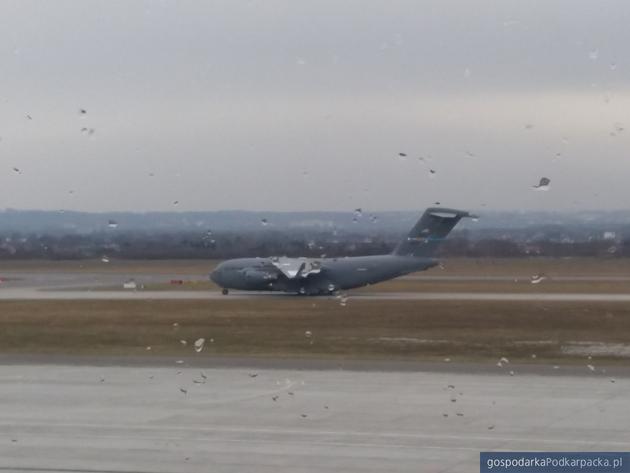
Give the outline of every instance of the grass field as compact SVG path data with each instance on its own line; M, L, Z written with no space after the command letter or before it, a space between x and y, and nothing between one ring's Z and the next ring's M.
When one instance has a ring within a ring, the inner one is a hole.
M624 362L630 358L630 305L622 303L516 302L396 301L350 299L344 307L336 299L295 297L250 299L232 299L228 295L225 299L197 301L0 301L0 353L63 353L67 354L212 356L229 355L415 359L422 360L495 360L501 357L530 362L584 362L589 353L608 362ZM630 282L554 281L555 276L630 276L630 260L560 259L513 260L449 260L443 269L436 268L423 274L441 276L515 276L519 281L431 281L400 279L365 288L360 291L483 292L581 292L628 293ZM0 278L3 271L46 272L108 272L124 274L200 274L199 281L177 286L151 285L146 289L183 290L216 290L215 285L202 279L215 265L216 261L114 261L110 262L13 262L0 264ZM204 337L207 341L204 351L197 355L192 348L194 340ZM539 284L530 284L529 277L543 273L551 278Z
M630 306L620 303L555 303L399 301L349 301L344 308L335 300L291 297L271 300L161 301L0 301L0 351L7 353L46 353L128 355L196 355L191 344L200 337L207 339L206 348L198 356L229 355L374 358L395 358L457 361L507 358L532 362L585 360L588 353L608 361L624 359L626 344L630 344ZM187 340L185 347L179 340Z

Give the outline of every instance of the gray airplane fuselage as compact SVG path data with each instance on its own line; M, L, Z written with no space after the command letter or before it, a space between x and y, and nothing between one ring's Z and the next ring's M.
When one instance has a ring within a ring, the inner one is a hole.
M303 278L290 278L281 273L271 258L246 258L229 260L219 265L211 274L210 278L222 288L253 291L281 291L313 295L318 294L326 294L341 290L351 289L377 283L417 271L422 271L438 265L438 261L432 258L403 256L392 254L383 255L314 259L321 267L320 271Z
M473 216L467 212L453 209L437 208L428 208L408 234L390 254L383 255L316 259L276 257L266 258L248 258L229 260L220 264L209 276L227 294L229 289L256 291L281 291L312 295L326 294L373 284L414 272L428 269L439 264L434 255L437 249L449 233L462 218Z

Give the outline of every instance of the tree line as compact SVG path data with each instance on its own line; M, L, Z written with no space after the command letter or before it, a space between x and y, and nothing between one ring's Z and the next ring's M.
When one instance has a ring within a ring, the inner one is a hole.
M159 233L139 232L108 232L89 234L29 234L13 233L0 235L0 260L37 259L62 260L101 258L105 256L126 259L219 259L275 255L280 256L332 257L383 254L391 251L400 240L401 236L385 234L369 237L360 234L328 232L295 232L273 231L240 233L232 232L213 233L209 231L194 232L163 232ZM492 237L472 238L465 234L450 236L439 249L439 257L522 257L535 256L558 257L630 257L630 240L589 239L584 241L566 241L542 238L537 240L517 241L513 239Z

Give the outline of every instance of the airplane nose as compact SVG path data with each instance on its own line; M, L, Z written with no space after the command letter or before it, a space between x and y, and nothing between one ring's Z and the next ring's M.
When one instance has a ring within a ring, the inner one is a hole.
M211 272L209 276L210 280L219 285L220 285L220 280L219 271L217 270L215 270Z

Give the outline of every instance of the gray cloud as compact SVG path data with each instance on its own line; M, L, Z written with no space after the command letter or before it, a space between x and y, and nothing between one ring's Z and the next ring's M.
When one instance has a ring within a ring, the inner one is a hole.
M630 166L627 156L630 120L628 3L620 1L578 2L438 1L261 2L6 2L0 48L3 61L0 119L0 197L6 207L100 210L214 209L231 208L287 210L370 208L377 210L418 208L438 200L445 204L469 207L554 209L625 207L625 179ZM545 193L531 191L542 175L552 178L552 189Z

